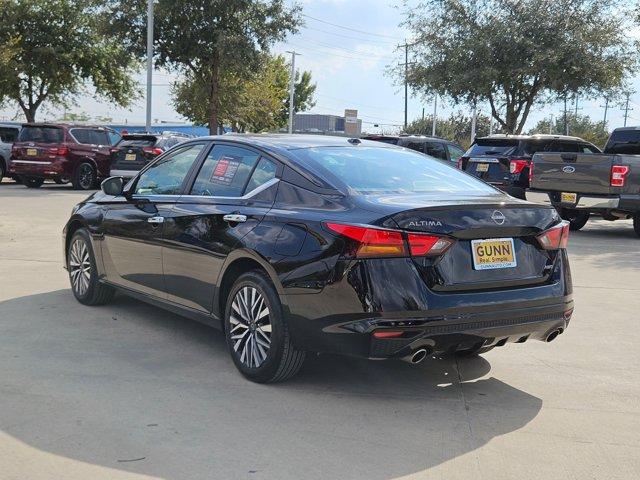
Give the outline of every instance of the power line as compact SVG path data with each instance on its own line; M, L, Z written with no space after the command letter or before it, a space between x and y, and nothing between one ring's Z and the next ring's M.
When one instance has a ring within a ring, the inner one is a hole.
M313 47L297 45L292 43L290 43L287 45L298 50L308 50L322 54L326 57L329 56L329 57L342 58L352 60L366 61L368 58L376 61L385 60L389 60L386 58L378 58L374 56L365 56L365 53L358 57L354 56L343 55L318 49Z
M349 53L361 54L370 57L378 58L383 59L395 60L397 57L375 54L369 53L341 47L335 46L321 41L315 40L310 40L320 46L326 48L334 49L342 51Z
M392 45L396 46L396 43L382 40L372 39L367 39L338 33L320 29L308 26L303 27L308 30L312 30L334 36L361 41L378 43L382 45L386 45L388 46Z
M302 14L303 16L312 20L346 30L366 35L368 35L402 41L403 39L397 37L360 30L340 25L320 19L306 14Z

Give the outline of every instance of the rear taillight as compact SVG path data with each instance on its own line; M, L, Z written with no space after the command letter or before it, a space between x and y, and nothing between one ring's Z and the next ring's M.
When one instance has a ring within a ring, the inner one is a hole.
M562 248L566 248L568 244L569 232L569 222L563 220L561 223L547 230L536 236L536 238L541 247L546 250L556 250Z
M326 227L332 231L348 238L354 242L352 252L357 257L399 257L412 255L417 256L435 256L443 254L454 242L454 240L436 235L411 233L407 235L406 243L402 232L398 230L384 229L373 227L343 224L327 222Z
M468 157L460 157L457 161L457 168L461 170L464 170L464 165L466 160L468 160Z
M534 175L534 164L532 161L529 166L529 173L528 175L529 185L531 185L533 181Z
M52 147L48 149L48 153L55 155L62 156L66 156L69 152L69 148L65 146L62 146L58 147Z
M163 151L161 148L153 147L143 147L143 152L154 155L159 155L163 153Z
M524 169L524 168L528 167L530 163L528 160L524 159L512 159L510 160L509 169L511 174L517 174L521 173Z
M626 177L630 170L630 166L614 165L611 167L610 184L613 187L623 187L625 184Z

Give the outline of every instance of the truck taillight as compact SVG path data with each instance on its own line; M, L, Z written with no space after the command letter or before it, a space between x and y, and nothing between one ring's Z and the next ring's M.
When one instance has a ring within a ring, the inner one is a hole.
M532 161L529 166L529 176L528 174L529 185L531 185L534 177L534 164Z
M529 161L525 159L511 159L510 162L509 167L511 175L512 174L518 174L522 172L528 165L529 167Z
M561 223L547 230L536 236L536 238L541 247L546 250L556 250L562 248L566 248L568 244L570 225L568 221L562 221Z
M379 257L428 256L434 256L441 255L453 245L454 240L446 237L430 234L408 233L406 243L402 231L372 227L328 222L324 224L328 229L345 237L352 241L351 253L357 258Z
M621 165L613 165L611 168L610 185L613 187L622 187L625 185L626 175L630 172L630 167Z
M48 153L59 156L66 156L69 152L69 148L65 146L61 146L59 147L52 147L48 149Z

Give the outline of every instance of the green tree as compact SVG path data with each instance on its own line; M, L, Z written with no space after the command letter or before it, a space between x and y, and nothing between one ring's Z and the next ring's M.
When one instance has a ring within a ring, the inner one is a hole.
M405 25L413 32L412 61L409 67L409 83L415 91L428 95L436 92L459 103L489 102L493 116L505 131L518 134L522 131L532 106L538 102L576 92L583 98L596 95L621 85L626 75L636 68L637 54L633 39L629 35L629 2L618 0L423 0L409 9L409 0L405 0ZM397 74L403 79L403 71Z
M602 148L608 139L609 132L604 121L594 121L587 115L582 115L568 114L567 121L570 135L579 137L596 145ZM556 134L563 135L565 132L565 123L563 117L558 117L553 123L548 119L544 119L538 122L528 133L531 134Z
M258 132L277 129L285 125L288 119L289 79L289 70L283 57L264 55L259 67L249 74L238 75L232 72L223 72L221 76L219 120L232 126L235 130ZM173 102L177 112L198 124L207 124L209 120L208 98L209 90L209 80L201 81L192 75L187 75L184 79L176 83L172 88ZM297 73L295 87L295 111L303 111L314 106L313 95L316 85L311 83L311 73L306 71L301 74Z
M471 118L459 111L451 114L446 118L437 118L436 127L436 136L459 143L465 149L469 147L471 142ZM433 116L428 116L423 119L417 119L408 124L406 129L406 133L417 135L425 135L430 136L432 133L432 120ZM490 125L490 117L482 114L478 114L476 122L476 136L479 137L489 135L491 130ZM494 123L493 133L502 133L499 127Z
M137 87L130 75L137 64L115 38L102 35L98 13L102 4L96 0L0 0L1 21L0 34L0 103L17 102L28 122L34 122L39 108L45 101L55 106L66 105L91 84L97 95L121 106L127 106L136 95Z
M184 73L187 79L206 91L207 123L212 133L216 132L221 122L222 79L235 75L240 78L259 67L262 56L277 41L283 40L288 33L296 31L301 22L299 5L286 8L282 0L158 0L155 9L155 62L157 66ZM143 56L146 32L144 0L107 0L107 9L111 12L109 30L133 52Z

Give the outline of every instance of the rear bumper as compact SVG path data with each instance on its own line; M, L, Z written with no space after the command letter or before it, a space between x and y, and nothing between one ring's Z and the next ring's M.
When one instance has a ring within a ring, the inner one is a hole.
M12 159L9 171L10 174L20 176L27 176L43 178L56 178L69 175L67 162L59 160L34 160Z
M573 205L566 204L559 201L559 196L560 192L548 192L544 191L526 190L526 200L534 203L546 205L551 205L555 207L561 207L575 209L606 210L618 209L620 205L620 198L611 196L596 196L577 194L578 198L577 203Z

